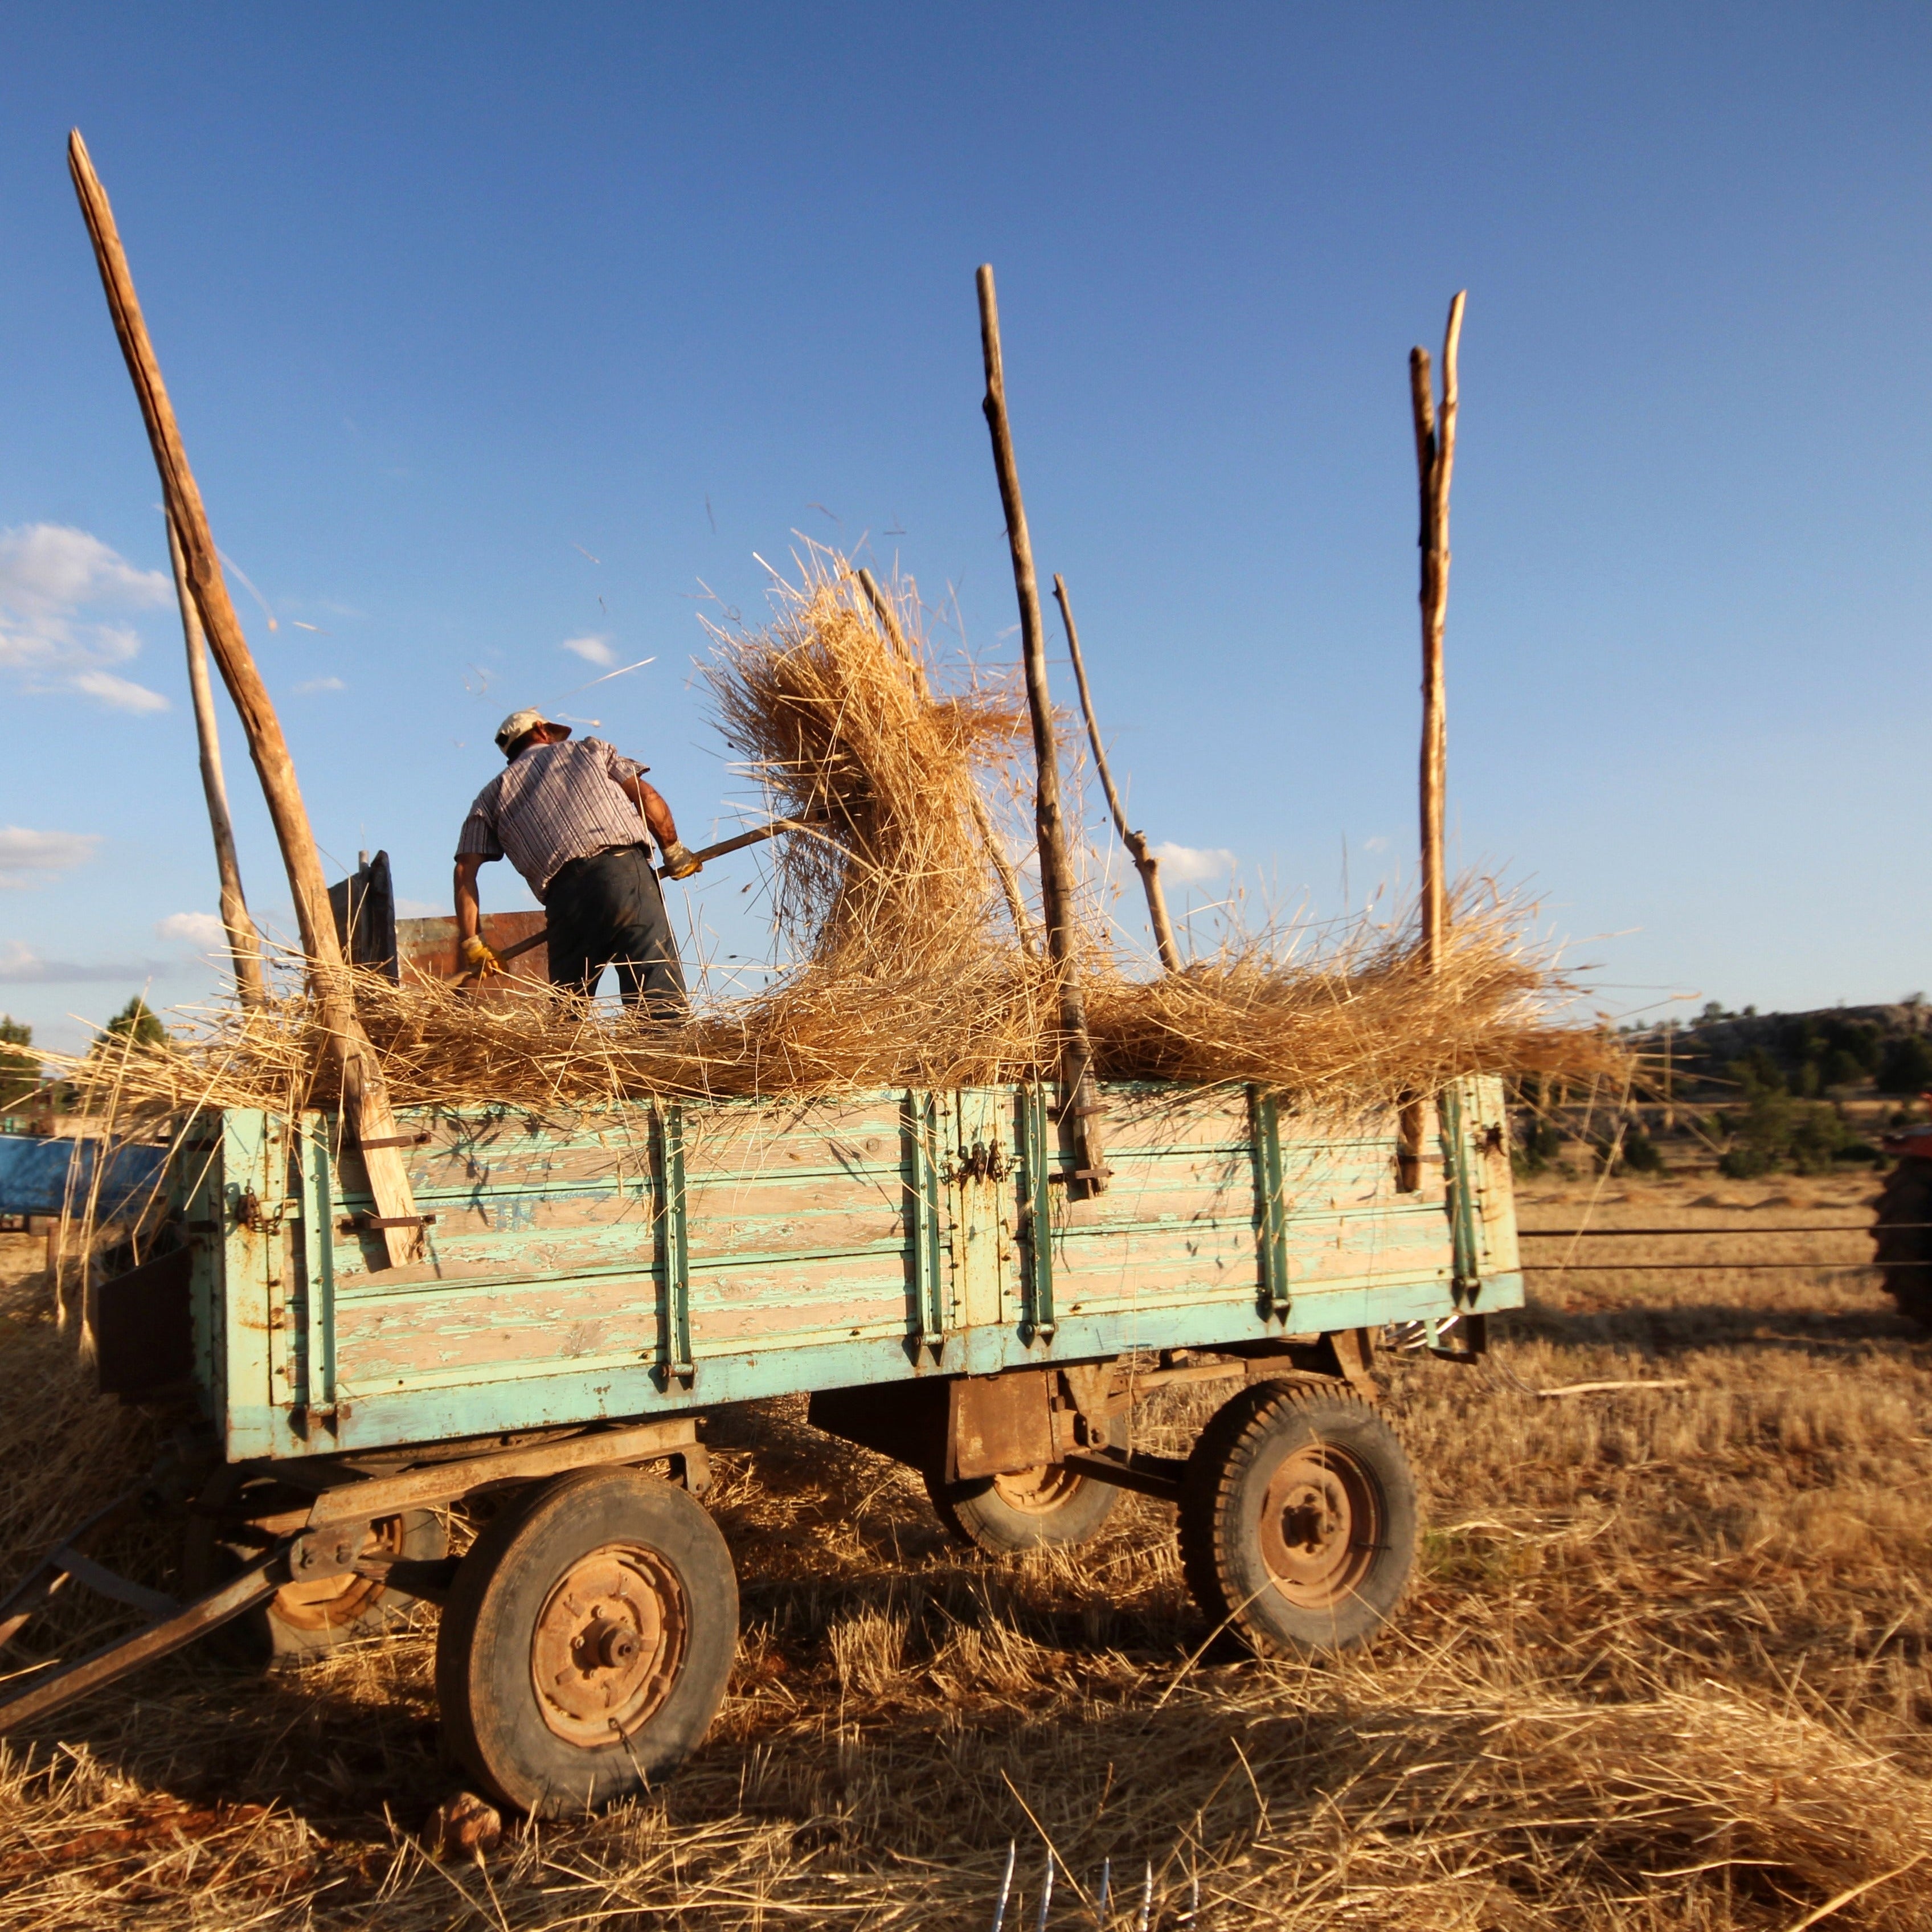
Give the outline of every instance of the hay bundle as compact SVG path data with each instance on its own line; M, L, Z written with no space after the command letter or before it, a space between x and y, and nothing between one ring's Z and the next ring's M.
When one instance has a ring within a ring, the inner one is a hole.
M1024 709L1012 685L963 672L946 688L902 597L889 636L842 560L812 550L765 631L712 629L716 651L706 670L722 734L760 784L774 815L813 823L775 850L776 912L797 962L756 995L703 1000L688 1024L670 1028L628 1016L612 1018L535 987L522 997L478 1003L449 985L357 974L357 1004L398 1106L578 1107L629 1098L821 1094L905 1084L938 1088L1052 1077L1059 1058L1050 969L1021 951L996 880L980 774L998 772L1024 734ZM1522 908L1464 892L1440 972L1426 970L1407 922L1361 922L1322 950L1293 931L1234 935L1216 956L1151 982L1130 976L1089 905L1081 965L1097 1070L1106 1078L1262 1083L1313 1112L1348 1114L1468 1072L1554 1072L1574 1079L1625 1070L1620 1050L1600 1030L1552 1025L1549 1012L1574 992L1522 939ZM321 1018L302 993L250 1012L225 1006L193 1022L168 1048L121 1042L67 1067L101 1108L128 1119L208 1106L326 1106Z
M788 838L776 856L776 910L781 928L805 958L825 970L896 977L983 955L994 943L998 911L988 859L974 814L975 765L1004 759L1026 729L1026 712L1011 682L976 682L935 697L930 654L910 616L916 599L898 598L898 639L888 637L843 562L814 549L805 559L800 584L778 586L777 620L760 632L710 628L717 649L706 672L722 736L763 785L773 816L814 824L813 832Z

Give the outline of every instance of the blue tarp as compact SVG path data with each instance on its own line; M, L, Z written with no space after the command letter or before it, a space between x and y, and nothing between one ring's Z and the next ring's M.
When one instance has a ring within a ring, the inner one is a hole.
M101 1145L98 1141L0 1134L0 1214L57 1216L70 1202L76 1213L85 1207ZM166 1154L162 1148L124 1144L109 1150L96 1207L97 1219L112 1220L145 1208L160 1179ZM74 1176L71 1196L68 1188L70 1169Z

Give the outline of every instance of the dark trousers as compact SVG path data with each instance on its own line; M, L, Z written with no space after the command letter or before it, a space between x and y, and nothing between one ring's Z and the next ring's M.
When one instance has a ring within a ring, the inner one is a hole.
M588 995L593 993L606 966L616 965L625 1006L642 1006L653 1019L680 1019L688 1013L687 994L677 951L647 848L640 845L603 851L568 863L552 879L546 899L549 976L553 985Z

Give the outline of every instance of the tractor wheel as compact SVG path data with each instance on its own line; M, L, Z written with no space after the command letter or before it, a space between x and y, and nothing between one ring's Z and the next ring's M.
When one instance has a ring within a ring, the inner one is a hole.
M226 1624L213 1638L215 1645L236 1660L272 1666L298 1665L349 1643L378 1635L400 1621L417 1600L394 1587L352 1574L286 1586L265 1604ZM251 1546L233 1540L213 1515L191 1516L184 1543L182 1574L186 1594L197 1596L235 1574L259 1552ZM434 1563L448 1554L448 1534L442 1520L430 1510L416 1510L381 1519L374 1523L368 1550L399 1560ZM219 1470L200 1498L204 1507L223 1510L253 1487L274 1488L273 1478L241 1479L238 1471Z
M928 1470L924 1475L928 1496L942 1522L956 1540L994 1555L1013 1555L1047 1547L1074 1548L1092 1540L1102 1529L1120 1498L1118 1487L1054 1463L1012 1474L949 1483ZM1114 1418L1109 1424L1109 1442L1124 1445L1124 1418Z
M681 1487L620 1468L577 1472L545 1485L490 1522L460 1564L439 1633L436 1678L446 1741L454 1756L496 1797L538 1816L555 1816L603 1806L674 1770L700 1744L722 1701L739 1636L736 1580L728 1547L710 1516Z
M1390 1617L1408 1580L1418 1538L1414 1478L1399 1440L1375 1409L1346 1390L1324 1384L1265 1382L1250 1387L1218 1410L1197 1440L1184 1476L1179 1531L1184 1574L1198 1604L1212 1621L1232 1628L1262 1654L1300 1656L1349 1648L1364 1642Z
M1912 1225L1932 1222L1932 1160L1910 1155L1900 1160L1884 1184L1877 1203L1874 1234L1876 1259L1883 1270L1885 1286L1901 1314L1923 1327L1932 1329L1932 1227Z

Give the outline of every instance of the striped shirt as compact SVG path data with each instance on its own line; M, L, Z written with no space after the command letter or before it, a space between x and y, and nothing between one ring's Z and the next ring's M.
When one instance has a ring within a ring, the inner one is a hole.
M620 782L640 776L647 768L623 756L604 740L587 739L530 746L505 767L478 795L461 829L456 856L478 855L487 861L508 856L540 902L545 902L550 884L563 866L601 850L642 844L647 834L638 807Z

